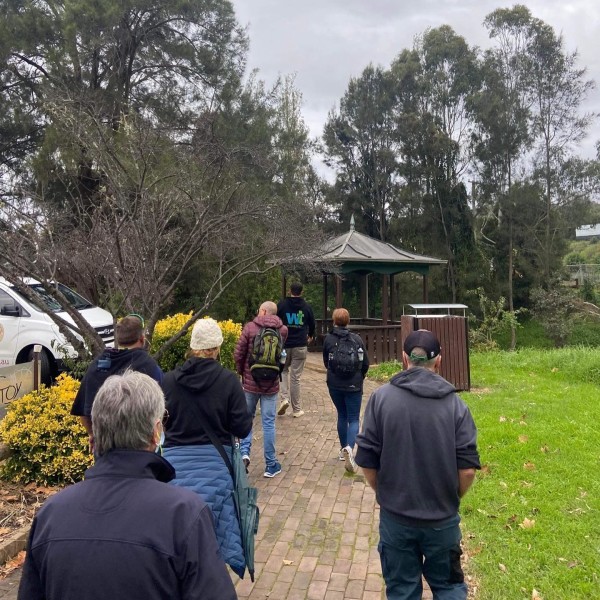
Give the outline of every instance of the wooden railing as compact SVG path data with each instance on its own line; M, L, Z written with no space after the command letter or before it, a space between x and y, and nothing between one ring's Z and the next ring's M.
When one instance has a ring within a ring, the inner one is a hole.
M402 344L409 333L416 329L428 329L436 334L442 347L441 375L450 382L459 390L470 390L470 370L468 344L468 329L467 320L461 316L403 316L400 324L396 323L384 325L378 319L352 320L348 328L362 338L368 353L370 364L376 364L395 360L401 363L402 357ZM311 351L318 351L322 349L323 339L331 328L331 322L318 319L316 325L316 338L311 347Z

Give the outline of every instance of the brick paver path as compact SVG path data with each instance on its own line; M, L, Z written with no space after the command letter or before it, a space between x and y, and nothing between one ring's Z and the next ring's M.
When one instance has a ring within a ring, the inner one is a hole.
M239 599L260 600L385 600L385 594L377 548L379 512L374 493L366 483L363 476L346 474L343 462L338 461L339 443L337 438L335 410L328 394L319 354L310 354L301 384L304 417L293 419L290 413L277 418L277 452L283 473L271 479L263 478L264 466L260 418L257 414L250 470L250 481L259 488L260 524L256 542L256 582L251 583L248 576L242 581L233 575ZM15 600L20 571L16 571L0 584L0 600ZM366 380L363 402L363 409L370 394L379 385ZM422 599L432 599L431 593L426 589Z

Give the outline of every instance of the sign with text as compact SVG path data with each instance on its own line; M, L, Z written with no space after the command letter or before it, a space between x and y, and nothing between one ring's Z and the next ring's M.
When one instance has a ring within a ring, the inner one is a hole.
M34 361L0 368L0 404L5 405L9 403L13 400L21 397L29 393L34 390Z

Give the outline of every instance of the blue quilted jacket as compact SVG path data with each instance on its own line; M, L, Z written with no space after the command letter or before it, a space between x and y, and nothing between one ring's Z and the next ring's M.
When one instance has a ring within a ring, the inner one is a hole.
M199 494L210 507L214 516L216 536L222 558L240 578L244 576L245 562L241 540L240 527L233 499L233 482L228 468L218 451L213 445L186 445L182 446L164 448L163 455L176 470L176 478L170 483L190 489ZM231 446L224 445L225 450L231 455Z

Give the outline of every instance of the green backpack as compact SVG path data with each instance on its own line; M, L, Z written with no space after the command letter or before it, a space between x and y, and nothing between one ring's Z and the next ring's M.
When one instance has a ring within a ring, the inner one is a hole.
M261 327L254 339L251 356L249 361L251 374L257 383L271 383L278 379L280 372L280 360L283 347L282 339L278 329L270 327Z

